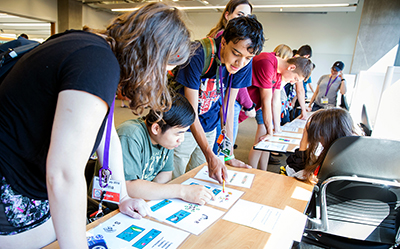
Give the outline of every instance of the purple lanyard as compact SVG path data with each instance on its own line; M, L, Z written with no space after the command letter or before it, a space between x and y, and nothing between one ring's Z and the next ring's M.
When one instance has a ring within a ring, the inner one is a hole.
M223 115L223 127L225 128L227 116L228 109L231 89L232 81L233 76L230 73L228 77L229 78L228 91L228 96L226 108L225 107L224 100L224 96L223 91L224 93L223 86L222 70L222 67L221 66L219 72L220 76L219 83L220 83L221 91L222 107Z
M110 105L110 109L107 120L106 134L105 141L103 161L103 165L101 169L99 171L99 183L100 187L104 188L108 186L108 182L112 173L110 169L109 168L109 157L110 139L112 126L112 122L114 110L115 99L114 99L111 106ZM103 178L105 183L103 187Z
M326 97L332 84L335 82L338 77L337 75L336 77L332 82L331 84L331 78L330 76L326 91L325 96Z

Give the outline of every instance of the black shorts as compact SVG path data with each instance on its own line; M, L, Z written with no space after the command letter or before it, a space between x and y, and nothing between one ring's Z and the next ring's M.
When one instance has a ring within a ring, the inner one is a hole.
M4 177L0 178L0 235L12 235L26 231L27 231L42 224L47 221L50 217L49 203L48 200L35 200L17 193L6 181Z

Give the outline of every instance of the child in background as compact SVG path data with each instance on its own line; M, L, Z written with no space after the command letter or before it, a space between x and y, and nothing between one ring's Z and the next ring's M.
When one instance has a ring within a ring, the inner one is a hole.
M246 16L251 14L252 12L252 5L246 0L230 0L226 6L220 19L217 25L213 28L210 31L207 35L207 37L217 38L222 35L222 34L226 27L228 22L232 19L241 16Z
M165 184L172 179L174 148L178 146L183 142L185 133L188 129L195 119L195 113L191 105L187 99L181 95L177 94L173 99L173 102L170 110L164 113L161 120L159 114L151 110L147 116L143 119L134 119L125 121L117 128L117 132L120 139L123 153L125 179L128 193L129 196L149 200L171 198L179 198L185 201L203 205L213 198L213 193L208 189L203 186L197 185Z
M330 109L323 109L316 112L310 117L303 132L303 136L300 143L300 147L294 151L296 152L289 156L286 161L288 165L281 167L281 173L293 177L310 182L317 182L316 176L323 161L329 149L336 139L343 137L356 135L355 128L349 112L341 108L332 108Z

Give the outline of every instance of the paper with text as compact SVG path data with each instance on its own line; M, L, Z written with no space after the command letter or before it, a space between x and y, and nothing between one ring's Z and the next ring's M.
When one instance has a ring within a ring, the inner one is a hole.
M255 149L264 150L273 151L282 152L286 152L288 147L288 144L284 144L267 141L262 141L260 142L254 146Z
M273 136L266 141L275 142L276 142L292 144L300 144L300 140L299 139L295 139L285 138L277 136Z
M184 231L152 221L148 219L134 219L121 213L119 213L90 230L86 233L89 246L95 246L92 248L106 248L92 244L100 240L104 240L108 249L135 248L163 248L174 249L179 247L179 246L190 234Z
M240 199L235 204L226 214L223 219L228 221L240 224L270 233L273 231L282 213L282 210L264 205Z
M225 193L224 193L221 185L206 182L191 178L189 178L189 179L182 183L182 184L187 185L191 185L195 184L198 185L202 185L211 190L214 194L214 200L210 200L207 204L227 209L229 209L244 193L245 192L234 189L225 187Z
M195 204L183 201L179 199L165 199L163 200L154 200L147 202L153 212L152 217L158 220L179 228L194 234L198 235L221 217L225 212L206 206L202 206Z
M255 175L253 174L242 172L230 170L227 170L228 175L228 179L226 179L226 185L230 185L247 188L251 188ZM219 182L209 176L208 166L204 166L195 176L194 178L205 180L218 183Z

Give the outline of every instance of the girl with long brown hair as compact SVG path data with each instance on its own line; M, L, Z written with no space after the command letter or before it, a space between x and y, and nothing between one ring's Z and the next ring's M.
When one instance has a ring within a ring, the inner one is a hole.
M168 110L171 104L171 98L167 89L166 72L169 67L185 63L190 53L190 36L178 10L163 3L150 3L135 11L119 16L103 32L86 28L82 31L70 31L53 36L20 59L4 80L0 88L0 160L0 248L40 248L57 239L61 248L87 248L86 231L86 217L87 189L84 174L85 166L91 154L96 151L102 164L106 142L105 134L109 135L109 172L112 180L120 181L119 205L120 211L135 218L146 216L150 211L146 203L141 199L133 199L128 196L125 184L121 146L112 121L107 122L107 114L112 111L117 86L120 84L123 94L132 100L129 107L136 113L140 113L147 107L160 112Z
M230 0L226 6L221 16L219 21L215 27L211 29L209 33L206 35L209 37L215 38L219 37L229 21L230 20L236 17L250 15L252 12L252 6L248 0Z
M286 161L288 165L286 167L282 166L281 169L281 173L298 178L299 179L311 182L316 182L317 180L316 176L321 165L329 149L334 141L342 137L356 135L356 133L352 119L349 112L341 108L332 108L328 109L322 109L314 113L309 119L304 129L299 148L295 150L295 153L288 157Z

